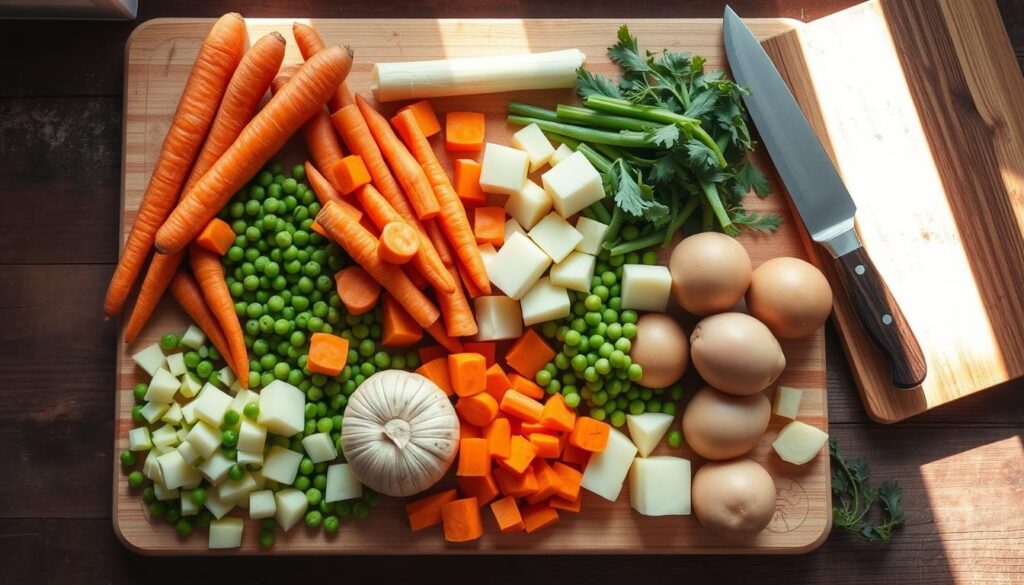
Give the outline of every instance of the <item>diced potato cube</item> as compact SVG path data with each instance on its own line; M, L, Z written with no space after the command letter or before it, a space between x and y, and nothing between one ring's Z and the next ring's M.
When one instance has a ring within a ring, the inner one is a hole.
M262 450L254 452L249 452L238 450L236 460L239 465L257 465L262 466L264 457L264 454Z
M647 457L657 446L663 436L671 426L675 418L671 415L660 413L649 412L638 415L626 415L627 426L631 439L637 447L641 457Z
M803 392L798 388L783 386L779 386L775 395L773 412L779 416L790 419L796 419L798 414Z
M162 448L166 448L176 446L179 442L176 430L171 424L166 424L151 433L151 440L154 445Z
M128 432L129 446L129 450L138 452L150 450L153 446L150 433L148 428L143 426L132 429Z
M258 422L273 433L285 437L290 437L303 430L305 420L304 415L305 395L302 391L288 383L280 380L275 380L260 391L260 410L258 418Z
M208 383L203 386L203 388L194 400L195 404L194 409L195 414L198 419L213 426L218 426L222 424L226 413L230 407L233 401L232 397L212 384Z
M244 499L248 505L248 495L257 489L257 485L251 473L245 472L241 478L237 480L233 480L229 479L220 484L217 488L218 495L222 500L232 502L239 503Z
M161 454L154 450L150 450L147 454L142 467L142 472L145 477L156 482L163 484L163 480L159 466L158 459Z
M514 233L521 233L526 236L526 233L524 229L518 221L514 217L510 217L505 221L504 235L504 239L507 240Z
M178 443L184 442L187 438L188 431L190 430L190 427L181 426L176 429L176 434L178 439Z
M485 267L497 254L497 250L492 243L489 242L478 246L478 249Z
M269 518L274 516L276 511L276 503L273 490L261 490L259 491L254 491L249 494L249 512L250 518L257 519Z
M529 172L534 172L549 161L556 150L536 123L531 123L513 134L511 141L512 146L527 153L530 162L529 167Z
M591 281L595 271L596 257L579 251L575 251L551 268L550 277L552 284L584 293L589 293L591 288Z
M261 472L264 478L273 480L283 484L290 485L294 480L298 472L299 466L303 457L300 453L275 445L265 454L263 466Z
M195 401L193 400L182 406L182 413L183 419L186 424L193 425L198 421L198 419L195 414Z
M206 422L200 421L194 425L189 432L186 440L193 445L204 458L209 458L220 445L222 440L222 434L218 427L210 425Z
M574 152L575 151L566 144L564 143L559 145L557 149L553 152L549 161L550 166L553 167L557 165Z
M247 389L242 388L236 393L230 408L232 410L242 414L245 406L250 403L254 402L259 403L259 394Z
M230 468L235 462L224 455L223 450L218 450L198 467L200 471L207 481L216 486L225 479Z
M570 299L565 288L552 284L548 277L543 277L525 294L520 302L523 316L523 322L527 326L568 316L571 311Z
M511 194L520 189L526 180L529 163L529 157L525 152L501 145L490 143L486 143L481 165L480 180L480 186L483 191L488 193Z
M180 494L180 489L173 489L165 487L162 482L154 480L154 492L157 500L162 501L167 501L179 498Z
M200 459L201 455L197 448L192 445L189 441L185 440L179 444L176 450L182 457L187 464L191 465Z
M605 195L602 180L598 172L582 153L574 152L553 168L542 175L543 187L551 197L555 210L564 217L568 217L580 211L593 203L602 199Z
M167 369L174 377L179 377L186 373L187 369L184 362L184 354L181 352L177 352L166 356Z
M645 311L656 311L660 312L666 309L670 295L672 280L669 268L661 265L643 265L634 264L623 266L621 289L622 308Z
M282 530L287 532L302 519L305 514L308 505L308 501L306 495L298 489L288 488L277 492L275 495L275 502L276 508L274 516Z
M238 451L258 452L262 453L265 443L268 430L264 427L247 419L242 419L239 430L237 447Z
M175 402L171 404L166 412L161 416L161 420L176 427L181 425L183 418L182 410L180 404Z
M159 368L153 376L148 386L144 399L151 402L155 402L170 403L174 401L174 397L181 385L180 381L176 378L167 370L163 368Z
M774 449L782 460L797 465L803 465L814 459L828 440L828 434L815 427L799 421L792 421L782 428L772 445Z
M517 223L522 228L528 230L538 223L541 219L551 211L553 203L549 194L541 187L531 180L526 180L521 189L511 194L505 204L506 211ZM506 230L505 237L506 243L511 234Z
M520 299L544 273L551 263L551 258L546 254L529 238L516 232L506 241L495 257L486 267L490 281L509 297L515 300Z
M362 485L357 478L349 465L344 463L328 466L327 471L327 480L325 488L325 501L329 503L362 497Z
M576 250L590 254L595 256L601 252L601 247L605 239L609 227L608 225L581 215L578 217L575 228L584 238L576 245Z
M140 415L150 424L154 423L160 419L165 414L170 410L170 403L160 402L147 402L140 410Z
M241 544L244 524L242 519L235 517L230 517L211 521L209 529L209 534L208 549L214 549L240 548Z
M170 489L176 489L196 481L197 478L201 477L200 473L186 462L179 452L175 450L159 456L157 459L163 481L166 487Z
M180 344L191 349L197 350L206 342L206 335L196 324L190 324L188 328L180 339Z
M180 377L181 385L179 392L186 398L193 398L199 393L202 387L202 384L194 374L186 373Z
M207 498L204 505L213 514L215 518L219 519L223 517L235 507L235 503L222 500L214 489L207 489Z
M639 514L647 516L689 515L691 511L690 489L691 485L691 466L688 460L676 457L659 456L646 458L637 458L633 461L629 477L630 483L629 488L631 505Z
M236 382L237 378L232 370L228 366L224 366L221 370L218 371L218 378L222 386L228 387L232 387Z
M529 231L529 236L555 263L563 261L582 239L582 235L559 215L553 212L547 215Z
M146 347L132 356L133 361L145 371L150 376L154 376L158 370L164 367L166 363L166 359L158 341Z
M308 456L313 463L318 463L330 461L336 458L338 454L334 442L328 433L322 432L310 435L302 439L302 444Z
M520 306L519 302L504 296L484 296L474 299L475 315L478 326L478 339L482 341L488 341L519 338L522 334L523 325Z
M180 506L180 510L181 516L192 516L197 515L200 508L191 499L191 494L193 490L183 490L181 491Z
M615 501L619 495L631 465L637 453L637 449L627 436L613 428L610 432L606 448L603 452L593 454L590 458L583 475L581 486L586 489L610 501Z

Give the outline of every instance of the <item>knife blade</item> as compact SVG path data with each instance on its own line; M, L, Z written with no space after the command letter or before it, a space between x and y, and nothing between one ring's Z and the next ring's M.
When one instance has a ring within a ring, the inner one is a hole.
M889 362L893 385L899 388L911 388L921 385L927 374L927 365L917 340L896 301L862 245L854 226L856 206L837 171L775 66L751 31L728 5L724 13L723 30L726 55L735 80L750 91L743 98L748 111L801 219L812 239L829 251L836 263L844 286L860 323Z

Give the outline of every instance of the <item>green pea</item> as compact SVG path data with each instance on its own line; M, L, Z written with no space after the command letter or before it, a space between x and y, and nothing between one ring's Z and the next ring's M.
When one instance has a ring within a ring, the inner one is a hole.
M149 507L150 512L153 517L160 518L164 516L167 512L167 505L162 501L154 501Z
M391 358L386 352L380 351L374 354L373 358L375 366L380 369L388 369L391 363Z
M228 426L233 426L239 424L240 416L238 412L233 410L228 410L225 414L223 419L223 423Z
M641 388L639 398L645 401L650 400L653 396L653 392L649 389L645 388Z
M250 402L243 407L243 414L247 419L254 420L258 419L259 413L259 408L258 403L254 402Z
M617 283L617 278L614 273L609 271L602 273L601 277L601 281L603 285L610 287Z
M323 520L323 526L325 533L332 534L330 533L335 533L339 530L340 524L338 517L333 515L328 515Z
M142 487L144 483L144 476L141 471L136 470L129 473L127 477L127 481L129 488L134 489L138 489Z
M370 362L363 362L360 366L360 372L363 376L368 377L372 375L376 372L376 368L374 364Z
M626 413L620 410L616 410L611 414L610 419L610 423L615 427L621 427L626 421Z
M605 410L599 407L595 407L590 409L589 414L590 417L595 419L599 421L603 421L606 418L607 414Z
M585 299L584 304L585 308L589 311L595 311L599 310L603 303L601 298L596 295L592 294Z
M285 380L289 374L291 369L289 365L285 362L278 362L274 367L273 373L275 378L279 380Z
M238 432L232 429L228 429L223 431L222 432L222 444L227 447L232 448L236 446L238 441Z
M620 337L614 344L616 350L622 351L623 353L627 353L630 351L632 344L629 339L624 337Z
M631 241L636 239L639 235L639 230L636 226L631 224L624 227L620 232L622 237L626 241Z
M178 347L179 341L178 336L172 333L168 333L163 335L160 341L160 347L165 350L172 350Z
M587 361L585 355L577 355L571 359L571 363L572 369L576 371L583 371L587 366Z
M275 543L275 533L271 530L261 530L259 537L259 544L261 548L268 549L273 547Z
M658 413L662 412L662 403L655 399L651 399L646 402L646 412Z
M369 505L365 502L358 502L353 505L352 510L352 514L358 519L364 519L368 517L369 511Z
M630 402L628 407L631 414L638 415L643 413L645 409L645 402L639 399L635 399Z
M229 479L236 481L242 479L244 472L241 466L237 464L233 464L229 469L227 474Z
M667 440L669 447L674 448L679 448L682 444L683 440L683 436L680 430L673 430L668 433Z
M575 330L571 330L565 333L565 339L564 344L571 346L576 346L579 344L581 337L580 332Z

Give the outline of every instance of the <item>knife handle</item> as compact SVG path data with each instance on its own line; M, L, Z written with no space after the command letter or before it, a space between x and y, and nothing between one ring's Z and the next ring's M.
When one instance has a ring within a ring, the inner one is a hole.
M880 350L884 353L890 364L893 384L898 388L907 389L919 386L927 375L927 366L922 350L898 305L864 248L859 247L835 259L841 268L840 274L859 321Z

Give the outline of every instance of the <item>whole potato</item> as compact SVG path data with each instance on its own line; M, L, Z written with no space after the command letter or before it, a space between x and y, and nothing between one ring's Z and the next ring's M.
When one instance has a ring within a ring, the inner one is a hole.
M710 387L705 387L694 395L686 407L682 420L682 430L687 443L699 455L710 460L728 460L744 455L756 446L767 428L771 415L770 401L762 392L747 396L738 396L722 393Z
M772 477L762 466L746 457L729 461L704 463L693 477L691 494L693 510L702 525L726 537L739 538L753 536L766 527L774 515L776 508L776 490Z
M833 298L831 289L823 274L814 266L800 259L789 257L779 257L764 262L753 272L750 286L746 296L746 304L751 314L763 322L778 338L791 339L807 336L820 329L831 312Z
M753 317L742 313L723 313L705 318L697 324L691 336L691 359L698 372L708 384L721 391L737 395L750 395L761 391L774 382L785 368L786 360L778 341L765 325Z
M675 298L684 309L691 313L703 316L729 310L742 299L750 283L751 275L751 260L743 245L730 236L716 232L704 232L683 239L673 250L670 260L670 271L673 281L672 288Z
M642 369L642 377L637 381L640 385L650 388L662 388L675 383L682 377L689 363L689 345L685 331L673 318L663 313L647 313L637 320L637 333L632 343L630 354L633 363L640 365Z

